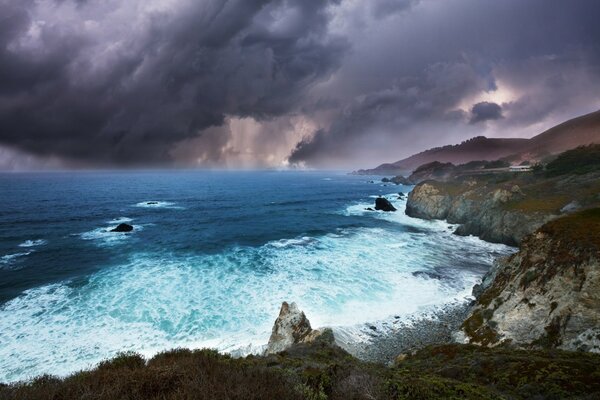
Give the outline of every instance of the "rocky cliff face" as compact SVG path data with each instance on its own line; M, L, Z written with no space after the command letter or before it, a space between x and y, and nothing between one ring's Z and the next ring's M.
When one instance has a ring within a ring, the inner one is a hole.
M409 195L406 208L406 214L412 217L427 219L445 219L454 224L461 224L456 233L462 235L474 235L488 241L513 245L519 244L522 238L556 216L550 213L540 212L524 213L520 211L507 209L504 205L515 199L521 199L524 195L518 185L492 188L488 186L480 186L477 181L468 180L464 182L451 184L433 181L427 181L417 185Z
M600 352L600 207L564 217L546 224L534 233L524 239L519 252L498 262L485 278L481 287L476 288L477 301L473 312L462 326L469 342L492 346L507 342L522 347L540 347Z

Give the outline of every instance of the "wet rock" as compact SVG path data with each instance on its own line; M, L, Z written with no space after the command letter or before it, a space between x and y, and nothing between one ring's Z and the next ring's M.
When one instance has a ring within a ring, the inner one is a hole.
M159 203L155 201L149 201L151 202L147 202L146 205L156 205Z
M376 199L375 206L375 210L379 210L387 212L392 212L396 211L396 208L386 199L382 197L380 197Z
M115 228L110 231L113 232L129 232L133 231L134 227L130 225L125 223L121 223Z

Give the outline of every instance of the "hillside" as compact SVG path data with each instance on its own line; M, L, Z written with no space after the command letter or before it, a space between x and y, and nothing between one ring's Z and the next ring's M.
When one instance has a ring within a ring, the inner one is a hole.
M436 161L444 163L463 164L468 162L481 160L490 161L504 158L514 163L526 160L536 160L580 146L592 143L600 143L600 110L589 114L569 120L545 131L530 139L510 139L488 138L481 136L470 139L459 144L433 148L396 162L383 164L373 169L359 170L356 174L367 175L376 175L405 174L424 164Z
M0 385L0 399L22 400L47 399L87 399L91 400L134 399L177 400L181 399L240 400L288 399L314 400L489 399L547 399L570 398L593 399L600 395L600 355L587 353L552 350L523 351L506 348L488 348L470 345L449 345L425 348L413 354L400 357L396 365L389 367L383 365L366 363L356 359L337 346L325 343L295 345L283 353L262 357L253 356L237 359L209 350L191 350L179 349L159 354L148 361L135 353L126 353L102 363L92 370L80 372L64 379L48 376L39 377L31 382L9 385Z

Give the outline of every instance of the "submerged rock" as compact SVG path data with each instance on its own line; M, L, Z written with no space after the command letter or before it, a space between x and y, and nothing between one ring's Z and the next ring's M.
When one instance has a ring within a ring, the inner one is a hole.
M295 344L314 342L318 338L323 338L333 344L333 335L331 329L317 330L313 330L305 314L297 307L296 303L291 303L283 302L278 316L274 324L265 354L272 354L279 353L286 350Z
M375 205L375 209L387 212L391 212L396 211L396 208L386 199L382 197L380 197L376 199Z
M134 227L130 225L125 223L121 223L115 228L109 231L112 232L129 232L133 231Z

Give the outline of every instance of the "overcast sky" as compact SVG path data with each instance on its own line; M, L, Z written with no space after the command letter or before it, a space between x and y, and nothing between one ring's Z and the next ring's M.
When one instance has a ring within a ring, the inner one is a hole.
M269 167L360 168L398 160L429 147L453 143L479 135L491 137L530 137L564 120L600 109L600 0L51 0L0 0L0 169L143 167Z

